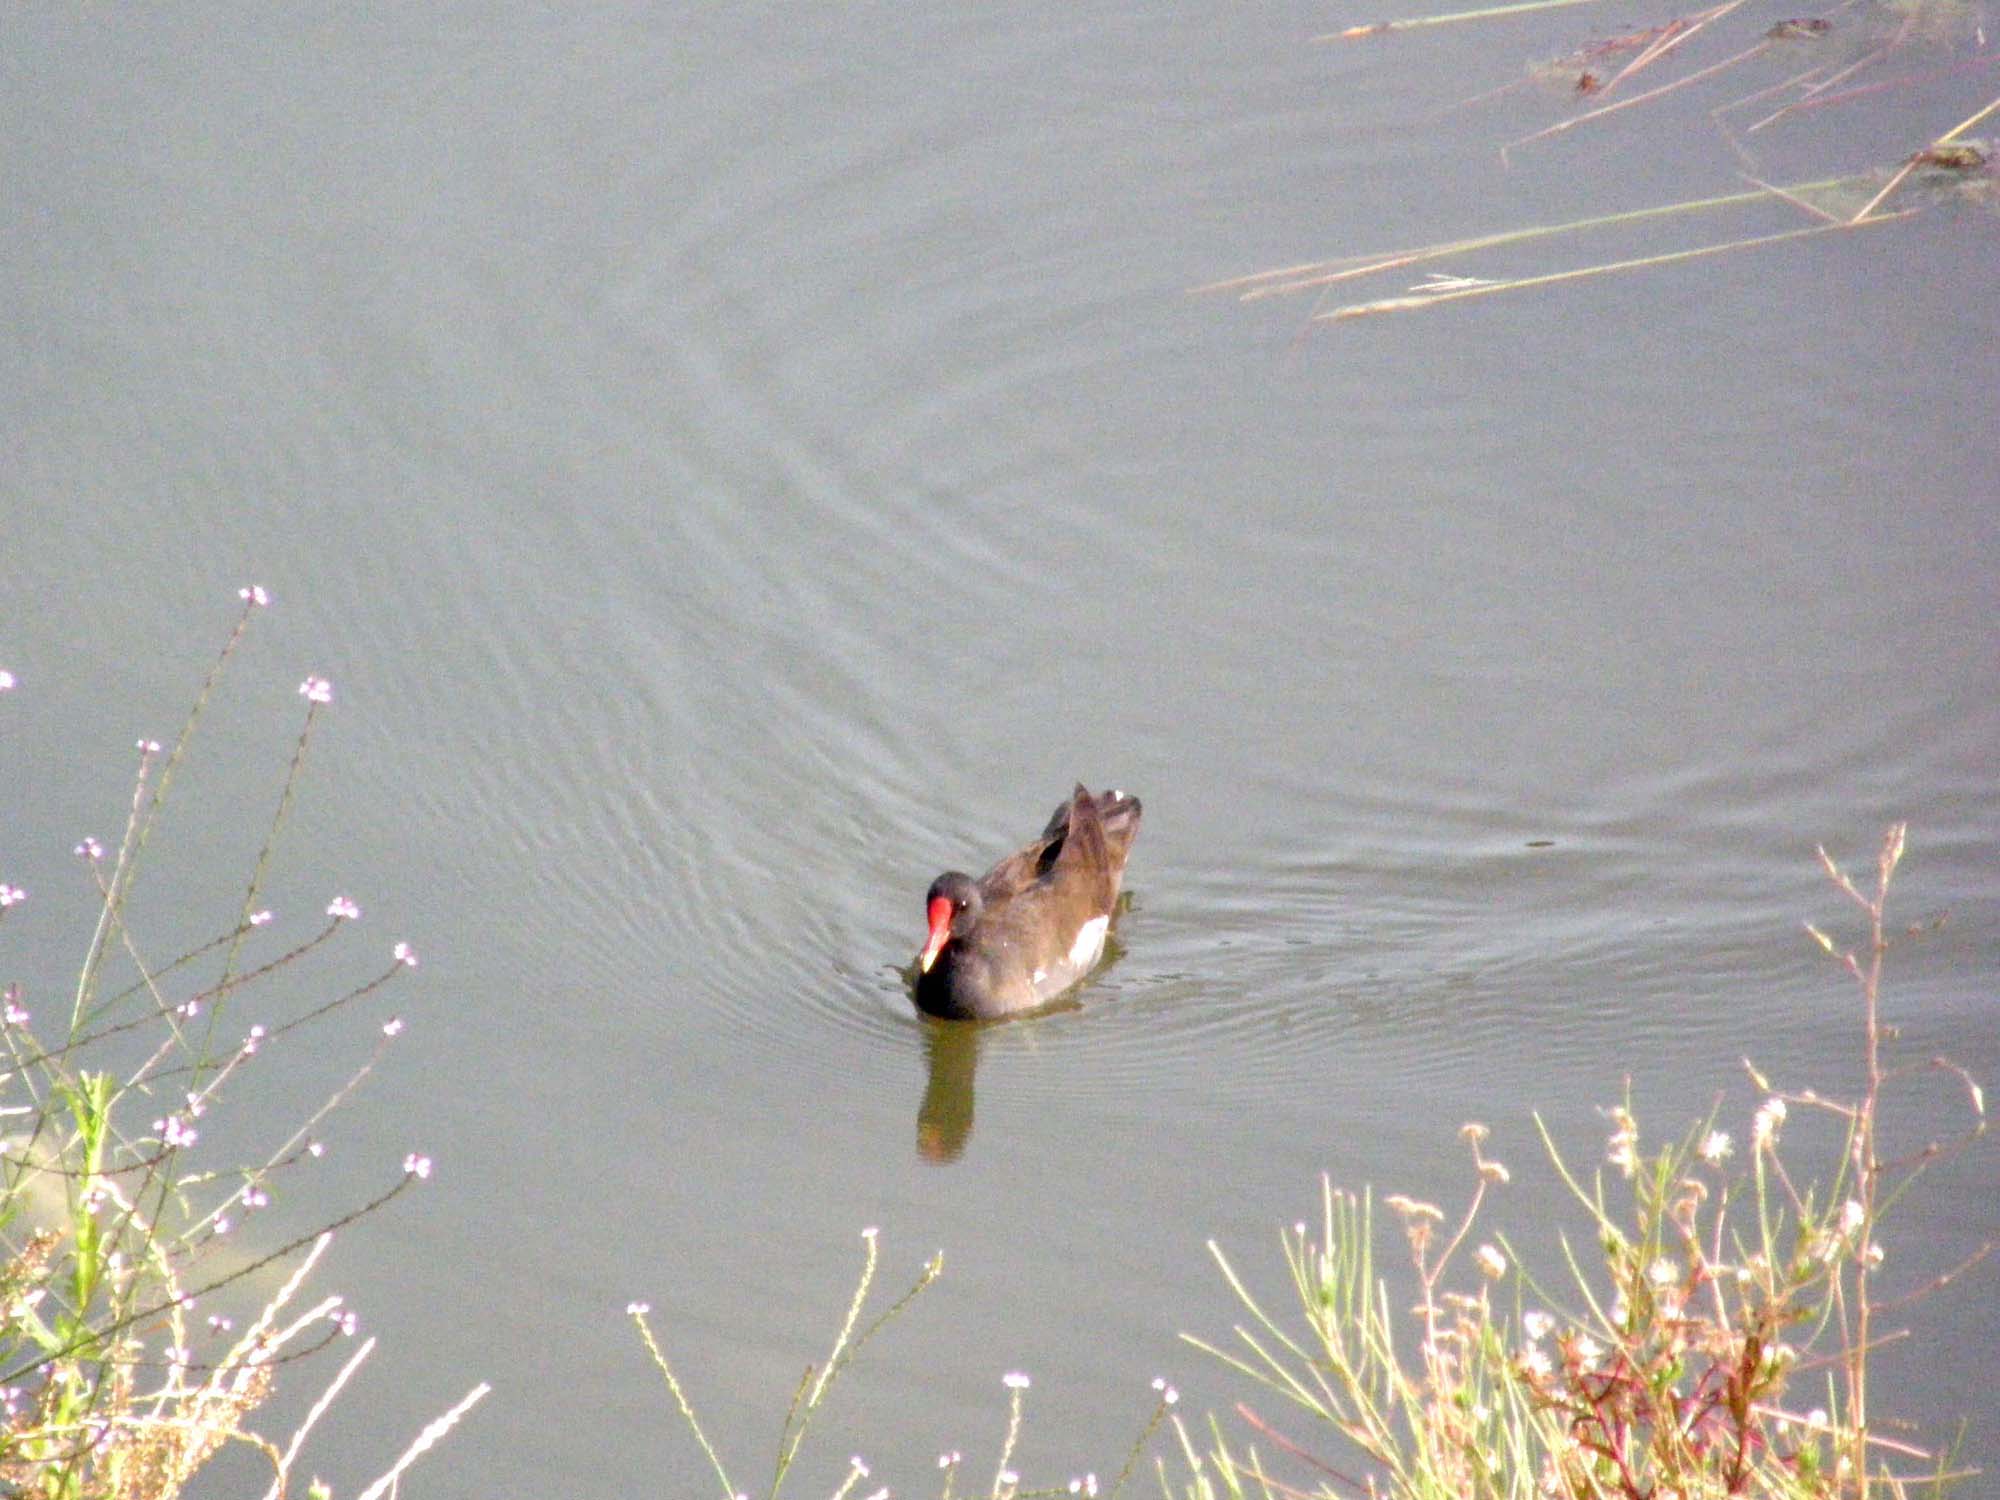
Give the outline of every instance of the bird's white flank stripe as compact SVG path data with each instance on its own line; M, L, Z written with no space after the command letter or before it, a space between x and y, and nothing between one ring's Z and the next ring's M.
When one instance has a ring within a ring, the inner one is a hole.
M1086 969L1093 965L1101 954L1109 921L1109 916L1099 916L1088 921L1080 928L1068 956L1069 963L1078 970Z

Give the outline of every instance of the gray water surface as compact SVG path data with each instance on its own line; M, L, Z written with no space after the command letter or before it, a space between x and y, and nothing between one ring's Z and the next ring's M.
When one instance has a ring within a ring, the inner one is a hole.
M411 1028L332 1127L325 1176L278 1206L293 1224L370 1193L412 1148L439 1163L422 1193L341 1237L326 1273L385 1343L322 1427L313 1468L350 1494L477 1378L496 1393L406 1484L406 1495L698 1493L712 1481L620 1310L643 1298L740 1484L758 1477L801 1367L821 1357L859 1264L861 1228L879 1225L887 1291L942 1247L946 1275L845 1377L799 1489L830 1492L856 1448L900 1494L925 1492L941 1448L992 1457L1010 1368L1033 1373L1021 1466L1037 1483L1116 1467L1164 1371L1201 1407L1243 1395L1174 1338L1233 1316L1203 1243L1214 1235L1275 1289L1275 1232L1316 1202L1318 1174L1456 1203L1470 1187L1455 1129L1478 1117L1518 1176L1492 1222L1546 1251L1554 1198L1531 1112L1588 1163L1627 1080L1649 1129L1676 1135L1712 1106L1747 1137L1746 1055L1796 1086L1852 1087L1860 1053L1852 994L1798 924L1852 922L1815 867L1815 842L1864 867L1891 818L1913 826L1898 911L1945 927L1892 956L1890 1006L1912 1056L1944 1049L1996 1080L2000 471L1991 214L1943 209L1904 226L1426 313L1305 330L1309 304L1187 296L1187 288L1271 266L1735 189L1735 161L1683 121L1527 150L1503 174L1493 146L1553 118L1546 98L1439 114L1579 36L1515 30L1342 50L1303 44L1343 18L1318 7L659 7L592 14L492 6L16 11L0 24L6 322L0 333L0 660L22 683L0 706L7 804L0 874L34 893L0 933L6 973L59 995L92 919L70 845L117 831L135 734L170 738L248 581L272 589L199 741L143 892L162 947L228 921L278 794L307 670L336 682L270 900L296 936L337 889L362 902L352 973L409 938L425 960L392 996ZM1063 1013L974 1034L920 1025L903 983L931 876L1014 848L1078 778L1146 799L1115 960ZM1889 1408L2000 1463L1992 1277L1920 1312L1916 1353L1888 1353ZM1983 101L1942 82L1771 144L1771 175L1894 160ZM1911 1286L1997 1232L1991 1150L1937 1171L1888 1241ZM378 1009L245 1086L246 1105L293 1124L374 1040ZM1929 1089L1911 1131L1952 1119Z

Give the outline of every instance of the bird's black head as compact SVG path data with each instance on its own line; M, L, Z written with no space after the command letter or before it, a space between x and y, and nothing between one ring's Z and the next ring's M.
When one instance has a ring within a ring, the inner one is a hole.
M977 921L981 906L981 896L975 881L964 873L953 871L940 875L930 886L926 899L929 934L919 961L922 972L928 972L949 939L964 933Z

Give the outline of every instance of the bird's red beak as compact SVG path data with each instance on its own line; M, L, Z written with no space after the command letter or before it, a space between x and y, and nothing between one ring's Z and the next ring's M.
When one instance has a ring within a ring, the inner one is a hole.
M949 939L954 912L952 900L945 895L932 898L928 906L929 936L920 957L920 970L927 974L942 948Z

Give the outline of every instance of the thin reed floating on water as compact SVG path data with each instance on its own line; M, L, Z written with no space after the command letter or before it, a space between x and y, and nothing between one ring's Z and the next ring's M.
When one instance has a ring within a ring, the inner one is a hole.
M1190 295L1235 291L1242 302L1308 290L1341 281L1450 256L1593 230L1640 223L1648 220L1746 205L1774 195L1832 221L1836 216L1802 202L1806 195L1862 191L1868 180L1857 173L1826 178L1781 189L1760 183L1755 189L1536 226L1496 232L1417 247L1331 258L1214 282L1190 289Z
M1596 3L1596 0L1517 0L1517 2L1432 16L1403 18L1354 26L1339 32L1318 35L1310 39L1316 43L1358 39L1404 31L1570 7L1575 5Z
M1333 321L1387 312L1408 311L1466 298L1553 285L1619 272L1659 267L1715 255L1907 219L1922 210L1907 209L1869 218L1821 224L1754 237L1526 277L1461 286L1435 293L1418 292L1399 297L1348 305L1311 315L1313 321Z
M1953 143L1966 131L1976 126L2000 110L2000 96L1996 98L1974 114L1937 138L1937 144Z

